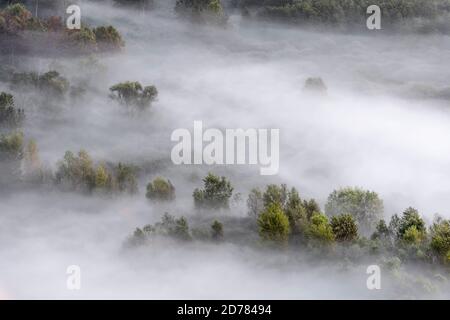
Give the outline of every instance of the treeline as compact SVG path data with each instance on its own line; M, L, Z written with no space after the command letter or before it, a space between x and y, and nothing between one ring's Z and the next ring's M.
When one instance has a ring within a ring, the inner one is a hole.
M6 6L3 10L0 10L0 28L1 52L6 53L12 52L43 51L50 49L45 47L45 43L51 43L51 47L58 51L62 51L66 53L89 53L99 51L110 51L119 50L124 46L124 42L119 32L112 26L100 26L93 29L83 24L80 29L71 30L66 27L65 22L61 16L53 16L43 19L35 17L22 3L17 3Z
M358 248L362 252L361 256L377 256L386 257L393 261L405 261L450 266L450 221L437 216L429 227L415 208L407 208L399 215L395 214L387 221L383 219L384 209L383 202L377 193L359 188L343 188L332 192L328 198L323 212L315 199L302 199L295 188L289 188L285 185L270 184L263 191L257 188L250 191L247 201L248 218L242 218L242 222L249 219L256 223L261 243L273 248L298 249L342 258L338 254L345 252L338 248ZM139 227L128 240L127 244L138 245L151 243L156 236L163 236L185 241L210 239L219 240L227 240L227 226L216 220L211 222L210 230L190 229L187 219L183 217L178 219L166 214L161 222L154 226L148 225L141 229ZM231 184L225 177L216 176L210 173L203 179L204 187L193 191L193 198L196 209L205 213L212 210L228 210L233 191ZM148 185L147 197L152 201L170 201L175 199L175 188L170 181L161 178L157 178ZM250 228L247 232L255 232Z
M316 22L334 24L342 24L363 23L367 18L366 9L372 5L377 5L381 8L384 22L393 23L412 18L422 18L433 19L439 16L450 12L450 0L399 0L395 1L385 0L348 0L344 1L338 0L268 0L264 1L246 0L234 0L235 6L242 8L255 8L260 9L256 12L258 16L286 21L292 21L300 23L305 22Z

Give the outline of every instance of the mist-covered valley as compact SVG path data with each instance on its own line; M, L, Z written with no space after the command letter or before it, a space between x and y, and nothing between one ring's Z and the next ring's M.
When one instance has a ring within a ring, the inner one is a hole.
M379 31L330 27L323 24L301 25L248 17L235 1L223 2L226 20L221 15L219 23L209 16L200 22L181 16L174 1L155 1L147 9L119 6L109 1L79 1L83 23L91 27L112 25L118 32L91 29L99 43L92 42L91 35L67 34L71 45L56 45L62 38L48 22L45 32L53 32L49 40L36 42L38 30L20 30L20 36L2 33L0 85L4 103L22 110L24 118L10 110L2 113L0 148L0 298L10 299L317 299L348 299L449 298L450 228L449 200L450 120L450 70L446 62L450 56L450 36L444 27L430 32L418 32L413 27L396 29L388 25ZM279 174L264 177L255 165L173 165L171 133L183 127L192 132L194 121L202 121L205 128L229 129L272 128L280 130ZM371 265L381 266L381 290L368 290L366 268ZM81 289L69 291L67 267L73 265L81 267ZM36 8L31 3L28 8L34 16ZM249 6L251 16L260 9Z

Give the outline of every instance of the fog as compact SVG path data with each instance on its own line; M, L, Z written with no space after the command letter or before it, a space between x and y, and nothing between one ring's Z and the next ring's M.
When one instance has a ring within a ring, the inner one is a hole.
M82 2L83 19L94 25L113 24L121 33L127 44L123 53L96 55L96 66L83 67L87 57L19 57L26 69L42 72L55 68L73 83L90 84L84 98L41 112L28 92L15 92L18 101L24 103L28 118L23 132L37 141L42 161L53 171L66 150L87 150L96 161L106 160L131 162L143 168L139 181L140 194L132 197L123 196L114 199L65 193L54 190L0 192L0 298L77 298L232 299L396 298L398 293L387 274L381 290L370 291L366 287L366 267L373 262L348 269L311 262L302 252L271 251L232 241L221 244L195 242L181 245L162 239L151 246L129 250L124 249L124 242L136 227L157 222L165 211L199 220L192 199L192 189L201 186L201 178L210 171L229 177L236 191L243 194L243 201L233 204L231 211L201 213L229 219L246 216L246 196L251 188L272 183L284 183L296 187L303 198L316 198L323 207L329 193L340 187L357 186L378 192L384 201L386 218L410 206L416 207L429 223L436 213L449 219L450 169L450 97L442 93L449 88L450 70L446 62L450 56L450 37L445 35L391 34L387 32L341 33L242 20L238 14L231 14L227 27L201 26L177 19L167 1L157 1L156 9L145 13L115 8L105 3ZM193 129L193 120L201 120L206 128L280 128L280 172L274 176L260 176L258 166L174 166L170 159L172 131L179 128ZM126 80L157 85L159 97L147 113L129 115L108 98L108 87ZM156 205L145 199L145 184L158 175L169 178L176 188L177 198L173 205ZM66 288L66 267L79 264L82 274L82 290L71 291ZM325 96L303 90L308 77L322 77L328 89ZM442 292L425 296L418 293L416 297L449 298L449 286ZM0 84L0 91L10 90Z

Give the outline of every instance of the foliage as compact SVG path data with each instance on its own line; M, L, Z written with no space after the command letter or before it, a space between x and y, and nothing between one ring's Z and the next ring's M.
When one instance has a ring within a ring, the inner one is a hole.
M264 208L263 200L263 196L262 191L257 188L255 188L250 191L247 201L248 214L250 217L257 218L263 210Z
M14 133L0 135L0 161L10 160L15 161L23 159L24 149L24 136L22 132L12 132Z
M425 223L421 217L420 218L419 212L415 209L410 207L404 211L397 230L397 238L405 241L408 243L419 243L426 235L426 230Z
M170 180L166 180L160 177L158 177L151 182L147 185L147 189L146 198L151 199L163 201L167 201L175 199L175 189Z
M135 106L139 107L143 109L150 106L153 101L155 101L158 94L158 92L155 86L148 86L144 87L138 82L128 82L119 83L115 85L110 88L111 93L110 97L113 99L126 106Z
M25 117L25 113L23 109L16 108L14 104L14 97L10 94L4 92L0 92L0 128L3 126L12 128L19 126L23 121Z
M63 77L56 71L53 70L40 75L34 72L14 73L11 80L12 85L19 88L28 87L34 88L40 91L52 96L61 97L68 92L70 85L67 79Z
M258 219L259 232L261 239L276 243L283 244L287 243L288 238L290 233L290 227L288 218L284 213L279 203L273 203L268 206L261 214Z
M138 191L135 168L129 165L120 163L115 167L108 167L104 164L100 164L95 166L93 160L86 151L82 150L76 155L70 151L66 152L64 158L58 163L58 167L55 176L55 183L65 189L90 193L94 191L105 193L119 192L133 194Z
M326 215L320 213L316 213L311 217L311 221L308 227L307 231L307 235L313 244L328 245L334 242L335 238L332 227L330 224Z
M431 241L430 246L433 251L440 257L445 261L446 260L450 263L450 220L437 219L439 220L435 221L430 229Z
M211 23L222 24L226 23L227 18L223 9L222 4L220 0L176 0L175 10L179 16L187 17L196 22L207 22Z
M332 216L342 214L349 214L353 216L357 222L359 230L364 234L371 234L381 217L384 209L383 202L379 197L377 193L360 189L361 188L343 188L332 192L329 196L325 207L325 211L328 216Z
M331 219L331 227L333 231L336 241L343 242L349 242L357 239L358 235L358 230L357 225L354 219L354 217L348 214L342 214L344 215L334 216Z
M211 235L212 239L218 241L222 240L224 235L223 232L223 224L216 220L215 220L211 226Z
M228 180L224 177L220 177L210 173L203 179L204 185L204 189L195 189L193 193L194 203L197 208L207 208L220 209L218 208L229 209L229 201L231 197L233 192L233 188Z
M124 42L119 32L112 26L101 26L93 29L92 31L95 36L95 39L99 48L103 50L106 49L119 49L124 46Z

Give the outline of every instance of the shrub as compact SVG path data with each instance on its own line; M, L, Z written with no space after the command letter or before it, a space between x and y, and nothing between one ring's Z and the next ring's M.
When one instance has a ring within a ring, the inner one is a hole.
M158 177L151 182L147 185L147 190L146 197L149 199L164 201L167 201L175 199L175 189L170 180L166 180L162 178Z
M231 197L233 192L233 188L228 180L224 177L220 177L210 173L203 179L204 185L204 189L195 189L193 193L194 203L197 208L209 208L220 209L218 208L229 209L229 201Z
M119 49L124 46L124 42L119 32L112 26L101 26L92 30L93 34L95 35L95 39L99 48L103 50L106 49Z

